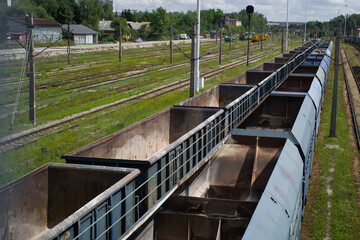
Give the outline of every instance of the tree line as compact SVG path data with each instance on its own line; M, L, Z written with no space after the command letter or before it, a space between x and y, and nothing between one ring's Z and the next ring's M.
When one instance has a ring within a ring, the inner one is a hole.
M191 36L192 24L196 22L196 11L178 12L167 12L165 8L160 7L150 12L146 11L132 12L129 10L122 11L120 15L115 15L111 26L118 32L121 20L122 24L122 31L128 34L130 30L123 26L126 21L146 22L150 22L150 31L146 31L145 27L136 32L132 32L132 34L147 39L164 39L168 38L170 30L170 25L172 25L174 37L184 33ZM235 34L248 31L248 16L245 9L244 9L239 12L234 12L229 15L229 18L233 20L237 19L242 22L242 26L228 25L224 26L225 14L221 9L210 9L208 10L201 10L200 17L200 31L202 35L206 34L213 30L219 31L222 25L224 34L228 34L230 33ZM263 14L256 12L252 14L251 21L251 31L255 31L260 32L263 28L263 31L267 31L267 19Z
M20 0L13 3L11 7L7 7L4 3L0 3L0 21L6 21L6 17L22 17L31 12L35 18L43 18L56 21L62 24L71 23L78 24L82 24L94 30L99 32L99 21L103 19L112 21L112 25L116 30L115 38L117 38L120 22L122 22L122 30L124 34L129 34L147 39L165 39L169 33L170 25L173 26L175 36L184 33L191 34L192 25L196 20L196 11L180 12L167 12L164 8L160 7L152 11L141 11L133 12L129 10L124 10L118 14L113 12L111 3L100 3L99 0L80 0L79 5L73 0ZM201 10L201 33L204 34L212 30L219 30L224 21L225 13L219 9L210 9L208 10ZM244 24L238 27L232 26L225 26L225 32L239 33L248 30L248 20L246 11L244 9L239 12L234 12L230 14L230 19L238 19ZM263 14L256 12L252 14L252 31L260 31L261 28L266 28L266 19ZM133 31L127 27L126 21L143 22L150 22L150 29L143 26L139 31Z
M80 0L79 5L73 0L18 0L20 1L13 2L11 6L7 7L5 3L0 3L0 14L4 17L23 17L27 14L32 13L35 18L42 18L56 21L61 24L65 24L69 22L73 24L82 24L87 26L96 31L99 31L99 22L102 18L109 20L113 19L114 15L111 3L100 3L99 0Z
M310 21L306 23L306 31L308 37L333 37L336 31L338 24L338 17L335 17L328 21L321 22L319 21ZM360 28L360 14L353 14L346 16L346 35L356 35L356 28ZM302 36L305 29L305 24L299 25L290 25L289 28L292 32L296 31L301 32ZM345 16L340 14L339 18L341 19L341 31L345 34Z
M102 3L98 0L80 0L79 5L73 0L20 0L12 3L12 7L7 7L5 3L0 3L0 32L1 40L5 40L7 31L6 22L8 17L22 17L31 12L35 18L43 18L56 21L62 24L71 23L78 24L82 24L94 30L99 32L99 21L103 19L112 21L111 26L116 29L115 38L118 38L119 33L120 22L122 22L122 30L124 34L153 40L167 39L169 34L170 25L172 25L175 36L185 33L191 36L192 25L196 20L196 11L178 12L167 12L164 8L160 7L152 11L139 11L135 12L128 10L124 10L118 14L113 12L111 3ZM251 17L251 29L248 28L249 24L248 15L244 8L239 12L233 12L228 15L229 19L237 19L241 21L242 25L237 27L233 25L228 25L223 28L224 34L234 34L247 31L258 32L268 32L267 19L262 13L254 12ZM211 9L207 10L201 10L201 34L205 34L212 30L218 31L223 24L224 26L225 13L220 9ZM337 26L337 18L334 18L327 22L311 21L307 22L307 31L309 36L326 37L333 36L334 31ZM360 14L347 15L347 21L346 30L347 34L351 34L354 29L360 26ZM126 21L143 22L150 22L150 29L145 25L136 31L129 28ZM290 25L289 30L293 32L303 33L304 25ZM344 27L345 16L341 14L342 24ZM272 27L271 32L277 31L280 28Z

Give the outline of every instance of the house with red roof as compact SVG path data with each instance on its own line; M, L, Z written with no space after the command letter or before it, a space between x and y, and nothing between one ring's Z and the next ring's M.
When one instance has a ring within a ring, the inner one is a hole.
M44 43L49 42L53 42L57 40L62 37L62 32L61 25L55 21L44 19L34 18L34 26L33 30L34 40L36 42ZM26 41L26 35L28 27L27 20L24 18L15 18L13 17L8 19L8 34L12 39L20 41Z

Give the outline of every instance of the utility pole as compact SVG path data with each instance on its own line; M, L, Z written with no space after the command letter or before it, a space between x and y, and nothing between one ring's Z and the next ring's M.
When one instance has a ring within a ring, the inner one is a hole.
M232 38L231 25L231 21L229 27L230 36L230 40L229 49L229 53L231 50L231 46Z
M69 32L67 32L68 42L67 52L68 54L68 64L70 64L70 21L68 18L68 27L67 31Z
M120 17L120 21L119 36L119 62L123 61L122 60L122 26L121 19Z
M170 64L173 64L173 46L172 42L173 36L173 27L171 23L170 26L170 45L169 43L170 47Z
M282 47L281 50L282 55L284 51L284 40L283 31L282 29L281 38L281 45Z
M218 43L218 33L216 31L216 46Z
M345 20L344 35L345 37L346 35L346 29L347 15L347 9L348 5L346 3L345 5L346 9Z
M35 95L35 74L34 51L33 30L34 26L33 15L31 14L27 16L28 28L28 38L30 42L29 47L28 55L29 71L29 121L34 124L36 124L36 116Z
M287 52L288 46L288 15L289 17L288 11L289 13L288 9L289 5L289 0L287 0L287 10L286 25L286 40L285 49Z
M307 20L306 19L307 15L306 14L307 14L306 10L307 11L305 6L305 29L304 32L305 30L304 37L304 41L306 44L307 38L307 37L306 34L307 36L306 30Z
M221 22L220 33L220 41L219 56L219 65L222 65L222 24Z
M338 73L339 63L340 43L341 22L341 20L339 16L338 19L338 26L336 35L335 50L335 54L334 69L335 67L334 76L333 90L332 105L331 118L330 129L330 133L329 137L331 138L335 138L337 137L336 130L336 125L337 105L338 85Z
M193 23L192 29L191 54L191 62L190 66L191 70L190 71L190 97L196 96L195 95L195 83L196 85L195 79L196 75L195 74L195 50L196 52L195 45L195 33L196 23Z
M200 60L200 0L197 0L197 12L196 31L196 50L195 73L195 77L196 91L199 91L200 87L200 72L199 68Z
M260 34L261 40L261 53L263 50L263 39L264 35L263 31L263 27L261 27L261 36Z

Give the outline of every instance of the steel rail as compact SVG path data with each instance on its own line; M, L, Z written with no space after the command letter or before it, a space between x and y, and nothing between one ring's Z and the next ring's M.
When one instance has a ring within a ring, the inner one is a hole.
M353 123L356 137L357 141L357 146L360 151L360 139L358 125L358 120L356 114L355 108L353 104L354 99L353 98L351 91L349 87L348 78L345 67L345 65L342 65L343 73L344 78L348 95L348 98L350 106ZM345 54L346 60L351 70L351 74L353 75L355 81L358 88L359 93L360 92L360 88L359 83L353 71L350 61L348 61L348 57L345 49L343 47L342 49ZM341 60L342 63L343 61L343 56L344 55L340 54Z

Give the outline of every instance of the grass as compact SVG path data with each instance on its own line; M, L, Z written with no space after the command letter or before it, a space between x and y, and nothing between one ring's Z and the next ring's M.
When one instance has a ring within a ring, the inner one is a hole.
M164 81L169 83L169 80L176 81L188 77L189 66L185 66L179 68L158 72L149 73L144 76L135 78L121 82L114 83L92 88L90 91L88 89L71 92L65 92L67 88L79 86L79 83L70 84L65 86L53 87L49 87L44 90L38 90L37 93L38 120L36 121L40 124L50 120L54 120L75 113L90 109L92 107L104 104L139 93L139 92L148 90L163 84ZM28 128L27 121L27 94L23 93L18 109L25 112L16 115L15 123L10 129L10 118L0 120L0 124L4 127L0 134L3 136L24 129ZM131 84L136 85L137 90L129 93L120 92L115 88L127 85L125 84ZM213 69L218 67L217 59L206 62L201 65L201 70ZM121 66L122 69L131 68L137 64L136 60L126 61L127 66L120 65L119 63L115 63L116 66ZM124 74L97 78L88 83L100 82L111 78L124 76ZM228 56L224 55L223 59L224 65L239 56L234 55ZM12 110L13 107L10 105L0 111L2 115ZM95 69L88 70L93 75L101 70ZM150 62L150 59L143 59L140 64ZM150 79L159 83L153 85L149 84ZM44 72L44 78L51 82L51 78L46 77L48 76ZM256 54L260 50L252 51L252 54ZM71 98L71 105L67 104ZM106 69L106 65L100 68ZM112 62L111 68L115 64ZM41 82L41 80L36 80Z
M357 186L353 166L353 162L355 158L360 156L358 150L352 147L352 141L349 135L350 126L346 112L346 104L344 100L344 90L343 74L342 69L339 69L339 89L337 111L337 138L329 138L330 128L334 70L331 66L328 80L321 119L321 123L316 147L311 180L308 195L308 199L303 220L301 232L301 239L324 239L328 233L331 239L360 239L359 208L356 201L359 197L356 191ZM326 148L326 145L338 145L340 149L332 148ZM328 217L328 209L330 209L330 217L329 228L327 231ZM333 194L327 194L327 187L332 188ZM327 207L330 203L330 208Z

